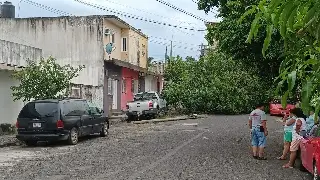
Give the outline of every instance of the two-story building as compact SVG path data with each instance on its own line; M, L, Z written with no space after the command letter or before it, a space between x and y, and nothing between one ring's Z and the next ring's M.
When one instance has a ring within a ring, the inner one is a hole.
M147 37L138 30L134 28L117 17L112 15L106 15L104 16L92 16L58 17L36 18L0 18L0 39L10 42L36 48L42 50L42 56L45 58L52 56L56 58L58 63L62 65L70 64L72 66L85 65L85 69L81 71L79 76L73 79L72 95L76 97L85 98L91 101L103 109L108 113L110 109L120 110L123 103L128 100L132 100L132 92L137 92L139 85L138 81L140 72L146 71L147 53L148 41Z
M105 62L107 82L107 98L106 103L109 109L111 109L115 112L120 112L121 110L125 110L127 102L133 100L134 94L144 89L144 80L143 76L147 70L148 42L148 37L142 33L140 29L136 29L125 22L118 18L115 18L106 22L104 43L107 44L106 50L109 48L105 54ZM110 54L111 46L112 44L112 50Z

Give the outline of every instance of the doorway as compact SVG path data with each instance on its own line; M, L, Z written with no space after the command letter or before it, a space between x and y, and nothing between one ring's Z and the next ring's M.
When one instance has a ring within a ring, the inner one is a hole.
M113 80L112 83L112 89L113 95L112 93L113 97L112 104L112 109L118 109L117 104L118 106L118 100L117 102L118 98L118 80Z

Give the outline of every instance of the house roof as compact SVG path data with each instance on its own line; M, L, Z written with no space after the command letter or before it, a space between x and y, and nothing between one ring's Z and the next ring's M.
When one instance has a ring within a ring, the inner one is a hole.
M43 19L41 20L48 19L54 19L71 18L103 18L107 19L113 23L114 24L122 28L128 28L134 31L140 35L148 39L148 36L145 34L141 32L141 30L134 27L129 24L123 20L118 17L119 16L111 15L90 15L88 16L66 16L48 17L37 17L19 18L12 18L15 19L19 20L30 19L28 20L37 19Z
M108 19L113 23L119 26L124 28L126 27L133 30L134 31L140 35L146 38L148 38L148 36L143 33L142 33L140 29L137 29L132 26L118 17L114 15L104 15L103 17Z

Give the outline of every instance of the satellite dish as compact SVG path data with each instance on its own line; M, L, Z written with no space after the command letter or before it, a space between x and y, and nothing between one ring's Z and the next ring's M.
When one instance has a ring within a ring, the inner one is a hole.
M115 49L115 47L113 43L108 43L105 48L107 54L110 55Z

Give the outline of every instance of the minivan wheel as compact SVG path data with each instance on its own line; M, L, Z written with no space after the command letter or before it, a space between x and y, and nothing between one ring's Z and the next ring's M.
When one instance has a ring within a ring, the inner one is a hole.
M313 168L313 176L314 178L312 179L316 180L320 180L320 178L319 173L317 168L316 163L314 163Z
M105 124L104 122L104 126L103 124L100 134L101 137L104 137L108 135L109 125L110 124L106 122Z
M78 129L74 127L74 128L71 129L68 140L68 144L72 145L76 145L78 142Z

